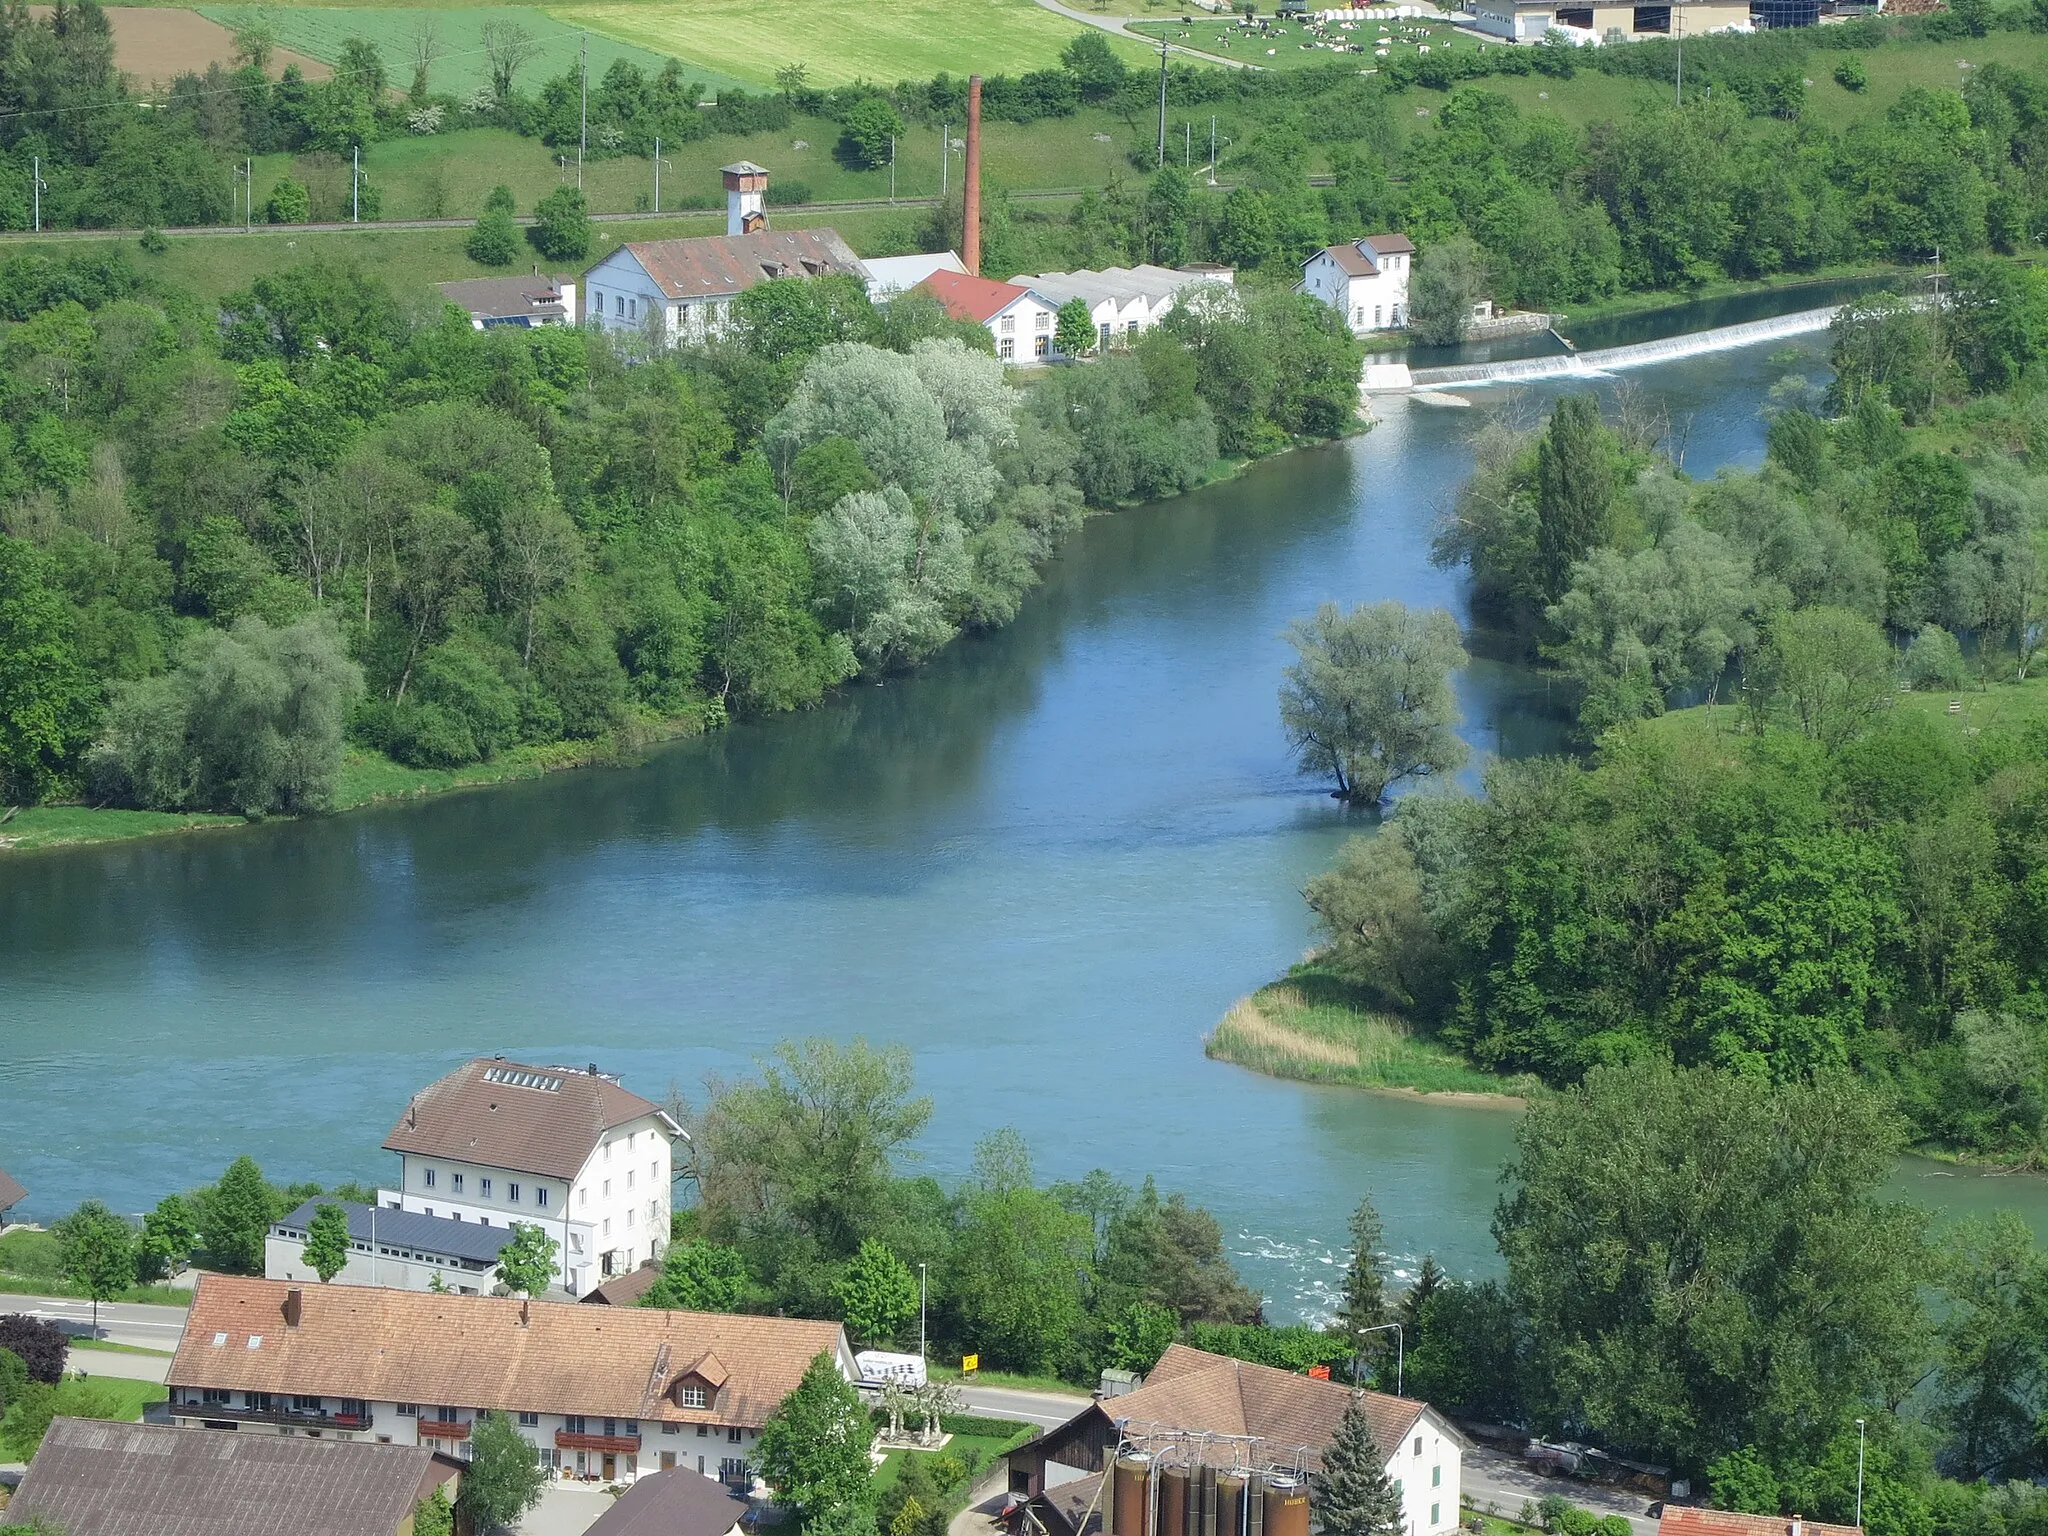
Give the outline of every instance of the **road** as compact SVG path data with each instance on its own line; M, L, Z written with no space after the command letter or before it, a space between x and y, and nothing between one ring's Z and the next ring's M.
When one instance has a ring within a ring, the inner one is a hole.
M1475 1446L1463 1459L1461 1495L1465 1503L1484 1510L1491 1503L1499 1513L1512 1519L1526 1502L1536 1502L1548 1494L1560 1494L1597 1515L1619 1514L1626 1518L1638 1536L1655 1536L1659 1522L1648 1515L1649 1500L1642 1495L1622 1492L1568 1478L1544 1477L1523 1461L1483 1446Z
M1130 31L1126 23L1132 20L1156 21L1173 19L1169 17L1111 17L1078 10L1056 0L1035 0L1038 5L1066 19L1129 39L1150 48L1157 47L1160 40L1145 34ZM1234 59L1168 42L1169 51L1205 63L1240 69L1259 68L1249 61Z
M1028 1422L1046 1429L1058 1427L1088 1406L1092 1399L1083 1395L1069 1395L963 1383L960 1387L962 1399L971 1410L989 1416Z
M101 1303L98 1309L99 1337L104 1341L163 1351L175 1350L183 1330L186 1310L176 1305ZM93 1314L92 1302L69 1298L0 1294L0 1312L21 1313L56 1321L72 1336L86 1336L90 1331ZM110 1370L106 1374L124 1374Z

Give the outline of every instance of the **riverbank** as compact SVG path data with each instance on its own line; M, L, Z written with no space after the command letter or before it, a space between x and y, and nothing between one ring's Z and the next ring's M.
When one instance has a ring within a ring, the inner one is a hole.
M452 769L415 769L373 750L350 745L345 752L332 814L345 813L377 804L534 779L550 773L583 768L632 765L644 747L697 735L705 728L700 713L633 723L621 730L593 740L560 741L516 747L483 762ZM0 828L0 855L249 826L250 818L226 814L165 812L59 805L22 808Z
M1286 977L1235 1003L1204 1041L1204 1054L1273 1077L1417 1096L1436 1102L1463 1101L1494 1107L1519 1108L1540 1086L1527 1076L1501 1077L1477 1069L1449 1049L1414 1035L1403 1020L1359 1007L1345 981L1311 961L1292 967Z

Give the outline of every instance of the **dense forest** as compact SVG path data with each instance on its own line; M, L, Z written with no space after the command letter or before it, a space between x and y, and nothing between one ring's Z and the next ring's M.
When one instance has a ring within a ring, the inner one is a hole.
M1817 73L1862 82L1898 42L2048 25L2036 9L1966 3L1942 13L1740 38L1700 38L1686 47L1687 102L1577 128L1550 110L1527 113L1476 79L1543 72L1565 93L1577 71L1667 82L1677 70L1671 45L1653 42L1590 49L1466 47L1389 59L1364 76L1350 63L1288 71L1175 68L1168 83L1171 112L1222 121L1228 195L1206 196L1182 170L1153 171L1153 77L1127 69L1098 36L1084 35L1067 49L1062 67L987 82L987 112L1022 124L1090 109L1125 123L1133 164L1151 181L1111 184L1067 212L1013 211L996 187L984 211L988 269L1009 272L1135 260L1217 259L1291 280L1293 264L1322 243L1381 229L1407 230L1427 254L1419 279L1482 286L1513 305L1560 307L1631 289L1677 287L1720 276L1758 277L1845 262L1907 262L2027 246L2048 233L2048 186L2042 179L2048 80L1996 64L1969 71L1958 91L1916 88L1838 132L1806 113L1806 81ZM574 150L581 132L579 80L524 81L532 51L510 29L490 43L493 84L461 99L433 90L430 49L410 81L393 80L375 47L351 42L330 81L265 75L271 43L256 19L240 34L241 67L181 78L157 110L137 111L116 72L104 15L88 0L41 17L10 11L0 23L0 228L29 226L31 156L42 157L46 226L139 227L230 222L237 166L248 153L286 152L339 166L354 146L466 127L496 127ZM951 79L814 90L794 70L778 94L724 93L708 106L678 65L652 76L621 60L590 86L590 154L646 155L654 142L783 129L798 118L838 124L842 158L868 166L905 124L961 120L965 82ZM346 217L344 173L326 190L291 178L253 192L259 218ZM927 246L958 245L958 201L920 232ZM1426 123L1406 114L1408 86L1427 92ZM367 219L383 206L374 175L361 192ZM1328 171L1335 185L1312 188L1308 175ZM479 248L510 261L516 245Z
M776 280L741 296L735 335L708 347L665 351L576 329L475 331L461 310L319 263L289 268L214 306L143 288L125 266L22 259L0 269L0 693L0 798L264 812L317 808L331 800L344 736L415 766L459 766L521 744L612 737L807 706L844 679L913 665L963 629L1000 626L1085 509L1176 493L1209 477L1218 461L1353 430L1359 348L1320 304L1280 291L1191 303L1136 347L1014 387L980 326L958 325L922 295L874 308L850 279Z
M1512 408L1479 430L1479 466L1442 528L1438 559L1470 570L1477 602L1506 638L1571 678L1592 757L1495 763L1481 795L1419 793L1308 888L1336 968L1370 998L1487 1066L1569 1084L1600 1064L1658 1055L1789 1080L1847 1067L1889 1086L1921 1137L2009 1161L2038 1163L2048 1151L2048 719L2030 688L1976 726L1900 687L1954 696L2027 677L2048 626L2048 482L2034 467L2045 422L2036 373L2048 340L2048 281L2028 269L1967 263L1942 310L1884 298L1848 308L1836 319L1828 390L1792 377L1774 391L1765 467L1695 482L1673 464L1668 426L1627 393L1612 424L1588 396L1564 398L1540 427L1515 426ZM1725 702L1661 717L1669 704Z

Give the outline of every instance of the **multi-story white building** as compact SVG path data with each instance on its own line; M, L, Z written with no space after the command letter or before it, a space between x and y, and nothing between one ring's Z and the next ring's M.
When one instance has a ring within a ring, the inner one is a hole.
M1029 289L1058 307L1078 297L1089 306L1101 349L1132 342L1171 312L1186 291L1210 283L1233 286L1234 272L1228 267L1203 265L1174 270L1149 263L1131 267L1014 276L1012 283Z
M511 1415L540 1462L563 1478L622 1483L659 1470L684 1467L743 1491L752 1485L751 1457L762 1426L821 1353L851 1381L857 1374L852 1352L840 1323L648 1308L620 1308L343 1285L306 1285L206 1274L195 1291L179 1347L167 1372L171 1415L181 1425L430 1446L466 1460L476 1418L489 1410Z
M666 1248L670 1224L673 1139L683 1132L660 1107L630 1092L596 1069L529 1066L490 1057L469 1062L417 1093L383 1145L401 1156L399 1189L378 1191L382 1206L499 1227L520 1223L540 1225L559 1245L557 1282L573 1295L606 1278L629 1271Z
M499 1283L498 1266L501 1250L514 1236L509 1225L495 1225L372 1205L314 1198L273 1223L265 1243L265 1277L276 1280L318 1282L317 1272L304 1256L314 1214L321 1205L335 1204L343 1211L351 1241L344 1266L334 1278L337 1283L421 1290L442 1289L468 1295L491 1294Z
M994 339L996 353L1001 362L1024 365L1047 363L1059 355L1055 343L1057 304L1029 287L940 269L918 284L915 290L936 297L953 318L983 325Z
M1409 276L1416 247L1404 234L1376 234L1320 251L1306 261L1300 289L1335 309L1354 334L1404 327L1407 323Z

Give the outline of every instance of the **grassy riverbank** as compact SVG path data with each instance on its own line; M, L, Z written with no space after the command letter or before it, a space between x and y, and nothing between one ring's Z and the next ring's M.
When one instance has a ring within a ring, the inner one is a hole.
M1468 1098L1508 1107L1519 1105L1536 1084L1524 1077L1503 1078L1475 1069L1453 1051L1415 1036L1399 1018L1358 1008L1351 989L1340 979L1311 962L1294 967L1286 977L1235 1003L1204 1042L1205 1055L1275 1077L1376 1090Z

